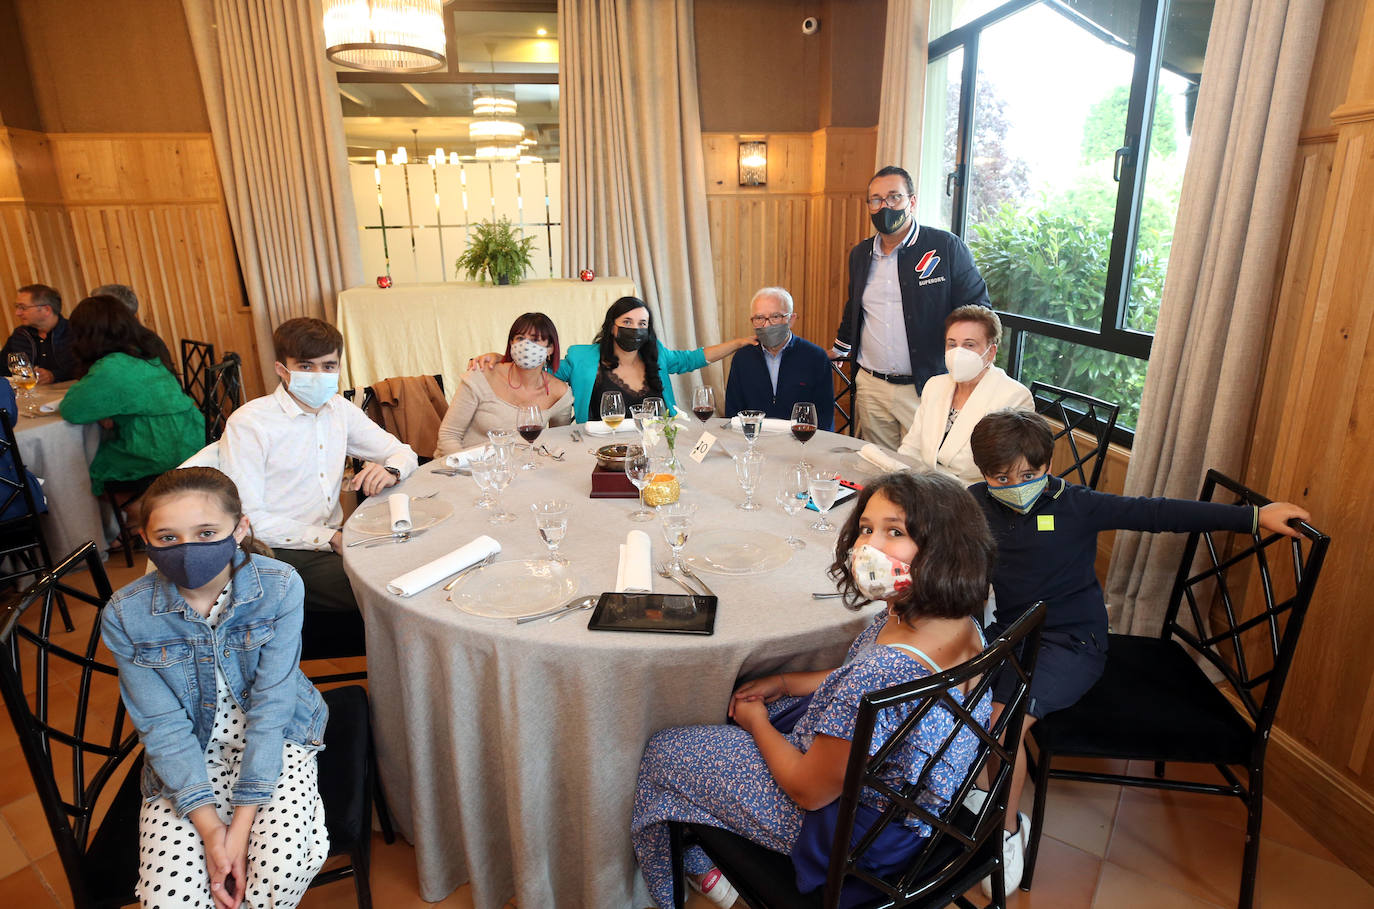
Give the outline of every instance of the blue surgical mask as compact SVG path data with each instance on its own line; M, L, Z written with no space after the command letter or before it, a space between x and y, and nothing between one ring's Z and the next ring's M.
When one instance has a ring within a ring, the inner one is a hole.
M1045 489L1048 481L1048 473L1032 479L1015 485L996 487L988 484L987 491L990 496L1008 507L1022 514L1028 513Z
M150 545L146 548L148 557L158 571L180 588L188 590L198 589L209 583L230 563L239 545L232 533L222 539L203 542L188 542L160 547Z
M331 372L309 372L289 371L288 391L302 403L311 408L320 408L338 392L339 382L339 374Z

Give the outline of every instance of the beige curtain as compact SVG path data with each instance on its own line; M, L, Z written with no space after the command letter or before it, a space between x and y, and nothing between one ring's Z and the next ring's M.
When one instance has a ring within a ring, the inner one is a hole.
M925 86L931 0L888 0L875 169L894 164L905 167L920 186L921 153Z
M183 0L210 118L215 149L268 387L273 387L271 333L278 323L298 315L334 319L337 293L364 280L347 171L346 149L334 76L324 57L320 0Z
M1323 0L1236 0L1216 5L1158 325L1151 355L1125 494L1195 498L1210 466L1237 477L1244 462L1272 310L1272 291L1297 140L1323 7ZM1116 630L1147 634L1158 633L1183 545L1182 535L1119 533L1109 574L1107 596Z
M599 274L630 276L649 306L665 345L685 349L716 343L720 337L707 212L696 71L692 0L562 0L559 5L562 157L563 265L568 277L589 266ZM720 386L719 365L704 370L700 380Z

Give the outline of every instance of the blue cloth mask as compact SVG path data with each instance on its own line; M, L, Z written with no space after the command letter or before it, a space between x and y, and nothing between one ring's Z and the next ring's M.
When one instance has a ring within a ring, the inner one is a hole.
M302 403L311 408L320 408L338 392L339 384L339 374L330 372L306 372L290 371L289 392Z
M190 590L199 589L212 581L230 562L239 546L238 542L231 533L223 539L211 541L189 542L160 547L149 545L146 554L157 570L180 588Z
M1046 488L1048 481L1048 473L1016 485L996 487L989 485L986 490L991 497L1019 513L1024 514L1030 510Z

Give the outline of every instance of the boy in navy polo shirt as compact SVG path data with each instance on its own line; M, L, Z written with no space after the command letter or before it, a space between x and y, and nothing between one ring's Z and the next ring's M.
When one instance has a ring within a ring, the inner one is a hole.
M1050 425L1035 412L1002 409L987 415L973 429L970 440L973 458L985 481L968 487L982 507L999 549L992 581L995 598L994 621L986 633L991 641L1038 601L1045 600L1047 610L1023 734L1044 715L1073 705L1094 685L1105 669L1108 625L1104 597L1095 572L1098 533L1111 529L1155 532L1232 531L1299 535L1288 523L1292 518L1309 519L1308 512L1291 503L1275 502L1261 508L1166 498L1123 497L1098 492L1047 474L1054 446ZM1024 851L1029 839L1029 820L1017 810L1026 775L1026 761L1015 763L1004 835L1005 878L1008 891L1019 885ZM1005 686L994 683L994 711L1001 710L1013 680L1007 677Z

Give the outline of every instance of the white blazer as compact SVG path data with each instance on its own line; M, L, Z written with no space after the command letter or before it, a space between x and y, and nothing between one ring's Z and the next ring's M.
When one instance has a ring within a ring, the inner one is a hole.
M978 422L988 413L1005 408L1034 409L1030 391L996 366L990 366L959 413L946 437L944 431L956 385L947 373L935 376L928 380L922 392L912 427L903 440L898 453L919 459L926 469L936 469L971 485L984 479L973 461L969 436Z

